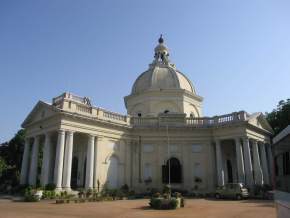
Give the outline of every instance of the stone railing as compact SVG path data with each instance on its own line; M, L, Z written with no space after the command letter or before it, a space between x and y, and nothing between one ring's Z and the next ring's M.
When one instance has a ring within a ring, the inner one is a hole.
M236 112L220 116L208 117L200 117L196 118L192 117L185 117L185 114L162 114L157 117L132 117L109 111L104 109L91 106L89 98L76 96L70 93L65 93L53 99L53 105L58 108L62 109L63 111L81 115L96 119L107 121L113 123L125 125L133 127L148 127L171 126L186 126L199 127L201 128L206 127L223 125L236 122L244 121L248 116L245 111Z
M233 113L220 116L208 117L201 117L197 118L191 117L180 117L168 116L147 118L137 117L132 117L131 120L131 124L135 127L145 127L152 126L150 127L165 126L184 126L203 127L218 126L222 125L236 122L245 121L247 117L247 116L246 112L242 111L238 112Z
M127 116L123 115L117 113L104 110L103 111L103 117L111 120L114 120L127 122Z

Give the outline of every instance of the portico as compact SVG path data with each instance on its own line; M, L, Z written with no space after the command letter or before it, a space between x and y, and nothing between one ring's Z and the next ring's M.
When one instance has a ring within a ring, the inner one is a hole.
M217 175L218 185L222 186L226 183L233 183L231 182L247 184L250 187L256 185L270 184L269 177L270 174L269 169L269 162L266 157L266 151L268 144L264 142L253 139L246 136L242 136L232 139L216 140L215 143L216 155L217 171Z
M21 180L21 184L28 184L33 186L37 185L37 181L43 186L53 182L56 186L57 190L64 190L71 191L72 169L73 156L83 164L77 164L77 186L80 187L90 188L92 189L97 182L94 183L94 172L98 172L94 168L97 152L96 144L97 140L97 136L89 134L82 133L60 129L53 132L47 132L43 134L26 138L24 153L22 163ZM38 165L37 164L40 160L40 156L42 156L41 168L41 172L37 169ZM86 152L85 158L83 158L83 153ZM73 143L75 139L77 143ZM81 176L85 179L80 178ZM95 148L96 152L94 152ZM97 177L95 177L96 181Z

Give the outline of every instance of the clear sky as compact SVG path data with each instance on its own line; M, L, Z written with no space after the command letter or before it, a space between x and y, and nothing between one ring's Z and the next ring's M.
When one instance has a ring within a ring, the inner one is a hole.
M129 94L133 83L139 74L146 70L153 57L153 51L160 33L164 34L165 42L170 50L170 58L180 71L187 75L194 85L198 94L204 97L203 111L206 116L218 115L240 110L268 112L275 108L279 100L290 98L290 1L243 0L181 1L160 0L102 1L92 0L78 1L68 0L30 1L2 0L0 6L0 142L10 139L19 128L21 124L38 100L51 102L52 98L66 91L91 98L94 105L103 107L116 112L126 113L123 97Z

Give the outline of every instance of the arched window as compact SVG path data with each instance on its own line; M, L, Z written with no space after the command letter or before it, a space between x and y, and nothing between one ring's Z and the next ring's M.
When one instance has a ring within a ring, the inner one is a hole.
M137 116L140 117L143 115L140 113L138 113Z
M170 112L169 110L165 110L164 113L166 114Z
M170 183L181 183L182 181L182 167L179 160L176 158L169 158L171 159L167 160L166 165L163 165L162 168L162 177L163 183L168 183L169 181L169 168L170 170Z

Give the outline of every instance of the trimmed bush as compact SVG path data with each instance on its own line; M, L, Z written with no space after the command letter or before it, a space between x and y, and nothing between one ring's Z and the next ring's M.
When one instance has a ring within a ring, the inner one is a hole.
M162 201L162 199L160 198L151 198L149 204L152 208L157 209L161 209Z
M176 198L172 198L171 200L170 198L169 204L169 208L167 209L176 209L178 204L178 200Z
M172 209L176 209L178 206L178 199L174 198L169 199L159 198L151 198L149 203L150 207L151 207L155 209L161 209L165 210Z

